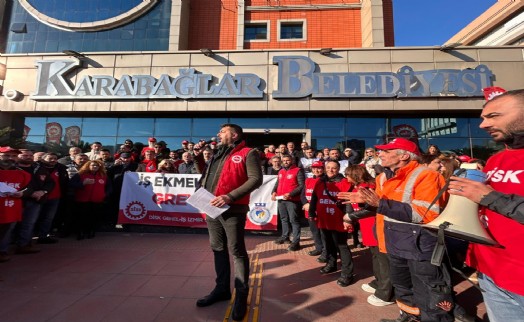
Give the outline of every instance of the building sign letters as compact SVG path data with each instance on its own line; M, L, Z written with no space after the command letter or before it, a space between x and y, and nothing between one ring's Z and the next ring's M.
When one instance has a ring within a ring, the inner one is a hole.
M302 56L275 56L272 62L278 66L278 86L272 93L273 98L281 99L310 97L319 98L343 98L432 97L439 96L468 97L483 96L482 88L492 86L492 72L484 65L480 65L473 69L444 69L417 71L408 66L401 67L397 73L389 72L363 72L329 73L315 72L317 66L310 58ZM83 64L80 60L42 60L35 63L38 68L36 88L30 97L35 100L51 100L64 99L71 100L152 99L258 99L263 97L264 92L260 89L262 82L259 76L249 73L233 74L227 73L219 79L210 74L199 73L193 68L180 69L177 76L162 74L158 78L148 75L123 75L118 79L112 76L104 75L83 76L73 85L71 81L73 72Z

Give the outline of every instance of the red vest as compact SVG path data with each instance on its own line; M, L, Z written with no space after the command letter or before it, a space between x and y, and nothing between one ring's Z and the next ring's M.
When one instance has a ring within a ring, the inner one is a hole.
M20 221L22 218L22 198L0 197L0 224L2 224ZM18 170L0 170L0 181L14 188L18 191L22 190L30 183L31 179L31 175L26 171L17 169Z
M75 200L78 202L87 202L102 203L105 198L105 189L107 181L107 177L103 177L98 174L94 175L90 173L86 173L79 175L82 182L88 178L96 180L93 184L87 184L80 188L75 191Z
M277 196L281 196L292 191L299 186L298 185L297 175L300 170L300 168L295 165L293 165L287 170L283 168L279 171L278 176ZM294 201L300 201L300 195L296 195L287 200Z
M504 248L499 248L470 243L467 262L471 266L492 278L497 285L502 288L520 295L524 297L524 225L488 209L481 207L481 221L488 231ZM524 196L524 165L522 161L524 157L524 149L506 150L495 155L488 159L486 166L483 171L488 174L488 184L496 190L503 193Z
M224 195L238 188L248 180L246 162L247 155L252 149L245 146L245 141L243 141L237 145L227 157L224 163L214 194L216 196ZM232 204L238 204L249 205L250 195L248 194L242 198L231 203Z
M369 246L378 246L378 242L375 235L373 228L375 224L375 216L359 219L360 228L362 236L362 241L364 245ZM359 187L363 187L373 189L375 189L375 184L362 183L357 185L352 191L357 192ZM356 211L360 210L360 207L358 203L352 203L352 208Z
M317 224L318 228L342 232L346 232L343 225L343 217L345 214L335 203L330 197L326 195L325 186L335 200L338 192L344 192L349 190L351 184L345 179L343 179L339 182L328 182L324 186L324 182L318 181L315 187L314 192L318 198L316 209L318 219Z
M319 177L314 177L316 178L307 178L305 181L305 197L308 202L312 201L311 200L311 197L312 195L316 184L319 179ZM309 218L309 213L308 211L304 211L305 215L305 218Z

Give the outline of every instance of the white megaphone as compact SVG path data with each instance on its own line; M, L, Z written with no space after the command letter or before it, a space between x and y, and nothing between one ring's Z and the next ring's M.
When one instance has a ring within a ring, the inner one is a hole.
M432 221L422 226L434 230L444 229L444 234L455 238L476 243L493 246L500 246L488 233L482 225L478 216L478 204L464 197L456 195L450 195L447 205L440 215ZM456 172L458 176L484 183L486 180L486 174L477 170L461 169Z

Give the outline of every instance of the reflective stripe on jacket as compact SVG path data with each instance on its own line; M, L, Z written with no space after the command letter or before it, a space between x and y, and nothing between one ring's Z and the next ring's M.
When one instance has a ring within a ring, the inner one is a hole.
M376 192L381 198L377 211L376 226L377 237L380 251L404 258L418 260L430 260L437 238L419 224L425 224L433 220L440 214L441 206L445 204L447 196L446 192L428 211L428 208L440 190L445 184L445 180L441 174L418 164L418 161L410 161L406 166L398 169L392 178L387 179L385 173L380 174L376 181L377 185Z

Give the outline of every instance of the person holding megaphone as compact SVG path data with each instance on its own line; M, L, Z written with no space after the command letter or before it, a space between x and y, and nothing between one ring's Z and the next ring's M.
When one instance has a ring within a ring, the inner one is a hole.
M488 159L483 171L487 176L486 183L456 176L451 178L448 190L450 194L464 197L480 205L480 218L488 232L501 247L495 247L479 243L470 243L466 263L479 271L478 279L486 306L490 322L523 321L524 317L524 186L524 97L524 89L505 92L497 87L496 95L490 89L484 89L487 100L481 114L482 121L480 127L488 132L495 142L504 143L506 148Z

